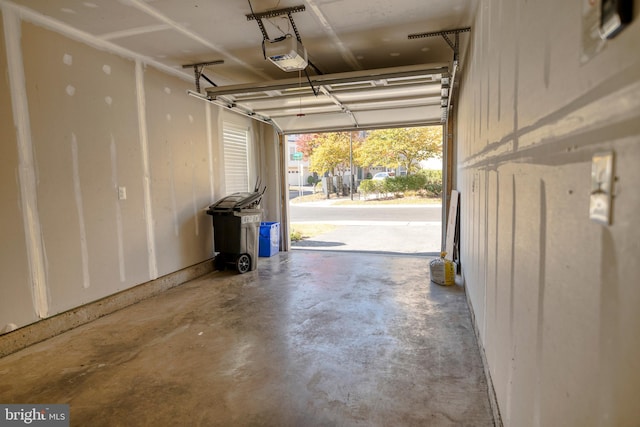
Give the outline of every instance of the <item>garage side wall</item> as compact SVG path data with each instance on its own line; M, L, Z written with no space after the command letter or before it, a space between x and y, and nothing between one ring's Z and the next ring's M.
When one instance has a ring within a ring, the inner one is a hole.
M640 417L637 399L640 394L640 262L640 192L636 191L640 178L640 36L639 1L635 1L635 20L627 29L602 46L590 38L589 1L567 1L484 0L480 2L464 60L456 134L458 166L457 188L461 193L461 261L467 289L504 423L510 426L582 425L620 426L635 425ZM614 151L616 180L612 225L601 225L589 220L592 157L597 151Z
M0 305L0 333L37 320L37 315L34 309L25 235L25 224L23 220L24 205L20 193L20 172L29 161L20 151L17 141L17 129L13 112L8 73L7 54L4 33L4 22L0 19L0 68L2 75L0 82L0 117L2 121L0 128L0 194L2 210L0 224ZM24 181L28 178L23 176Z
M193 83L162 72L138 60L97 48L25 21L9 8L2 10L0 42L0 117L2 121L0 128L0 196L2 200L0 267L0 333L5 333L205 261L213 256L211 217L204 212L214 196L215 177L219 168L218 109L185 94Z

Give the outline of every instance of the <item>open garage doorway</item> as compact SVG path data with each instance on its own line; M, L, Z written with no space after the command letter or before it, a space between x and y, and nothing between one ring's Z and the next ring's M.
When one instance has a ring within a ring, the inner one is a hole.
M434 256L440 254L442 230L442 149L443 143L442 126L424 126L307 134L286 135L287 180L291 246L293 250L372 252L389 254Z

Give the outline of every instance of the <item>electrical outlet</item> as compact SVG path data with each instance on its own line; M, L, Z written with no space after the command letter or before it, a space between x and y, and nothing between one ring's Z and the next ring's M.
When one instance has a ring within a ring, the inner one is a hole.
M119 187L118 188L118 199L121 200L125 200L127 199L126 188L127 187L121 186Z
M613 169L614 157L613 151L607 152L600 152L593 155L592 160L591 185L590 208L589 212L591 221L605 225L611 224L612 195L614 175Z

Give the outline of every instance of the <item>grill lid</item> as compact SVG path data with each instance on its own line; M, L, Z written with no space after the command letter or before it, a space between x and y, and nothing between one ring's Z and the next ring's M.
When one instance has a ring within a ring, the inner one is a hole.
M244 209L251 209L259 206L263 193L261 192L238 192L227 196L219 200L215 203L209 206L207 213L227 211L238 211Z

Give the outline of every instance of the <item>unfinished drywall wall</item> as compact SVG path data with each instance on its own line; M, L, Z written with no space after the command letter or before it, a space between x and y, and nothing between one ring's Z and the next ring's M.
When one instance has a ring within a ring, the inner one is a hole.
M206 214L206 208L211 204L209 170L209 146L207 141L205 109L203 102L185 95L192 85L175 79L167 80L165 75L151 68L145 68L144 81L146 105L146 118L148 125L148 144L152 206L155 235L155 248L159 275L163 275L189 265L193 265L212 255L212 234L211 217Z
M135 62L91 48L26 22L22 28L22 43L32 139L36 164L38 206L47 264L47 285L51 298L51 312L55 313L96 299L150 279L146 265L147 253L142 199L141 152L138 141L138 126L136 101ZM118 200L118 186L126 186L127 200ZM42 70L47 70L46 80L42 80Z
M7 67L3 21L0 13L0 68L2 75L0 82L0 117L2 117L2 126L0 126L0 153L0 198L2 202L2 211L0 223L0 234L2 243L0 247L0 333L7 332L20 325L37 320L37 315L34 309L30 286L31 282L28 263L23 216L22 200L20 196L20 162L16 137L16 127L11 100Z
M3 9L0 67L7 77L0 81L0 134L2 138L0 194L5 200L0 228L3 239L0 261L0 334L9 331L202 262L213 256L211 219L204 211L215 195L216 179L220 166L218 128L219 110L185 94L192 82L168 75L144 64L141 60L111 53L21 19L11 8Z
M591 7L588 1L578 2L481 0L472 30L470 47L464 59L456 133L458 164L458 188L461 193L461 249L463 274L505 426L591 425L608 426L635 426L640 416L637 400L640 395L640 313L640 264L640 194L634 189L640 181L640 59L637 49L640 40L639 18L588 61L585 56L584 39L591 33L583 27L583 14ZM614 150L616 177L613 223L607 227L588 220L592 154L605 150Z
M258 158L260 162L261 178L263 184L267 189L262 203L263 213L263 221L278 221L282 218L281 199L282 196L279 184L281 175L281 168L279 158L279 142L277 134L272 126L262 123L255 128L260 132L255 136L262 143L257 147L261 150Z

